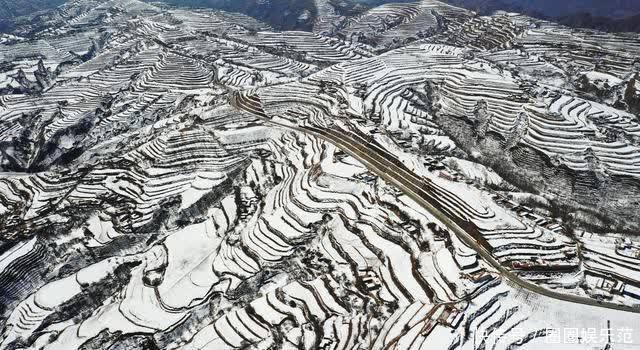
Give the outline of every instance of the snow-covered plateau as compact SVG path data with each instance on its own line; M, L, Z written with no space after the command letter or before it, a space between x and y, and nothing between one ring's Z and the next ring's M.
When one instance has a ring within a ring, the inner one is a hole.
M569 28L510 12L484 16L434 0L389 3L344 14L336 1L314 0L315 10L304 12L297 20L316 19L310 31L281 31L245 14L209 9L181 8L135 0L74 0L31 20L32 30L0 35L0 349L210 349L544 349L638 349L640 335L640 35Z

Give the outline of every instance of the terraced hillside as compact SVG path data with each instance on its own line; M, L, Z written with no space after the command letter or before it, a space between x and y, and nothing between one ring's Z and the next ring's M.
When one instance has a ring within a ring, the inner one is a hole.
M577 30L515 14L483 16L433 0L387 4L348 17L334 1L314 1L317 17L306 31L283 31L248 15L217 10L170 8L135 0L76 0L42 16L31 28L0 36L0 349L547 349L636 349L640 341L640 126L640 36Z

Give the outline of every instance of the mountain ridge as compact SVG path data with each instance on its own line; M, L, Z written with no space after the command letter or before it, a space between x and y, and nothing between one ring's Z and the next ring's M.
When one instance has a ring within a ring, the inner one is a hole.
M498 11L513 11L539 18L551 20L572 27L581 27L614 32L640 32L640 2L629 0L598 1L594 0L569 0L565 1L539 0L443 0L444 2L472 10L482 15L488 15ZM211 8L246 14L269 24L274 28L285 30L311 30L318 15L318 1L310 0L163 0L162 3L177 6ZM25 17L47 10L65 3L65 0L21 0L13 1L1 0L0 5L0 32L9 32L16 26L16 20L26 21ZM408 3L412 0L330 0L326 2L331 4L340 12L352 15L386 3Z

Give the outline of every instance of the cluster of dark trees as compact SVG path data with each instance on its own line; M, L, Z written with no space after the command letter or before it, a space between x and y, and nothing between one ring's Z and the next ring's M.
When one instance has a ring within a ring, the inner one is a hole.
M633 0L500 0L440 0L448 3L473 10L483 15L502 10L518 12L536 17L550 20L573 27L590 28L618 32L640 32L640 1ZM287 30L310 30L317 17L317 10L313 0L272 0L268 1L252 0L159 0L171 5L180 6L212 8L247 14L269 24L276 29ZM10 32L13 28L17 17L29 15L61 5L66 0L0 0L0 32ZM340 15L353 16L363 12L369 8L392 2L410 2L415 0L330 0Z
M0 32L8 32L14 29L14 26L16 18L23 16L31 15L37 12L50 9L65 3L65 0L0 0Z
M640 32L640 1L634 0L564 0L560 1L556 0L440 0L448 3L470 9L482 15L488 15L500 10L522 13L533 17L545 19L572 27L587 28L616 32Z

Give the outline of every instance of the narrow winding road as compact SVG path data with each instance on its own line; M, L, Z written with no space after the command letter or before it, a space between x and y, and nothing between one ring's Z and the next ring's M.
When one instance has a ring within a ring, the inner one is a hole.
M256 97L249 100L236 100L235 104L242 109L260 117L273 125L313 135L333 144L358 160L370 170L385 180L401 189L404 193L426 209L462 241L477 252L484 260L494 268L512 285L548 297L568 302L621 311L633 313L640 313L640 306L634 307L617 303L601 301L586 297L558 292L548 289L522 278L499 262L488 249L486 242L480 242L462 227L459 219L446 214L427 199L433 196L424 190L430 186L425 180L408 169L392 154L363 137L354 133L335 129L324 129L306 126L302 127L275 122L265 113Z
M401 189L404 193L426 209L440 221L462 241L477 252L480 256L512 284L538 294L564 301L634 313L640 313L640 308L621 304L597 300L585 297L553 291L522 278L499 262L489 251L457 223L425 199L424 189L425 185L423 179L387 158L394 157L388 153L383 155L378 147L367 147L369 141L363 139L356 135L332 130L325 130L306 128L294 128L312 134L334 144L363 163L367 168L387 181Z

